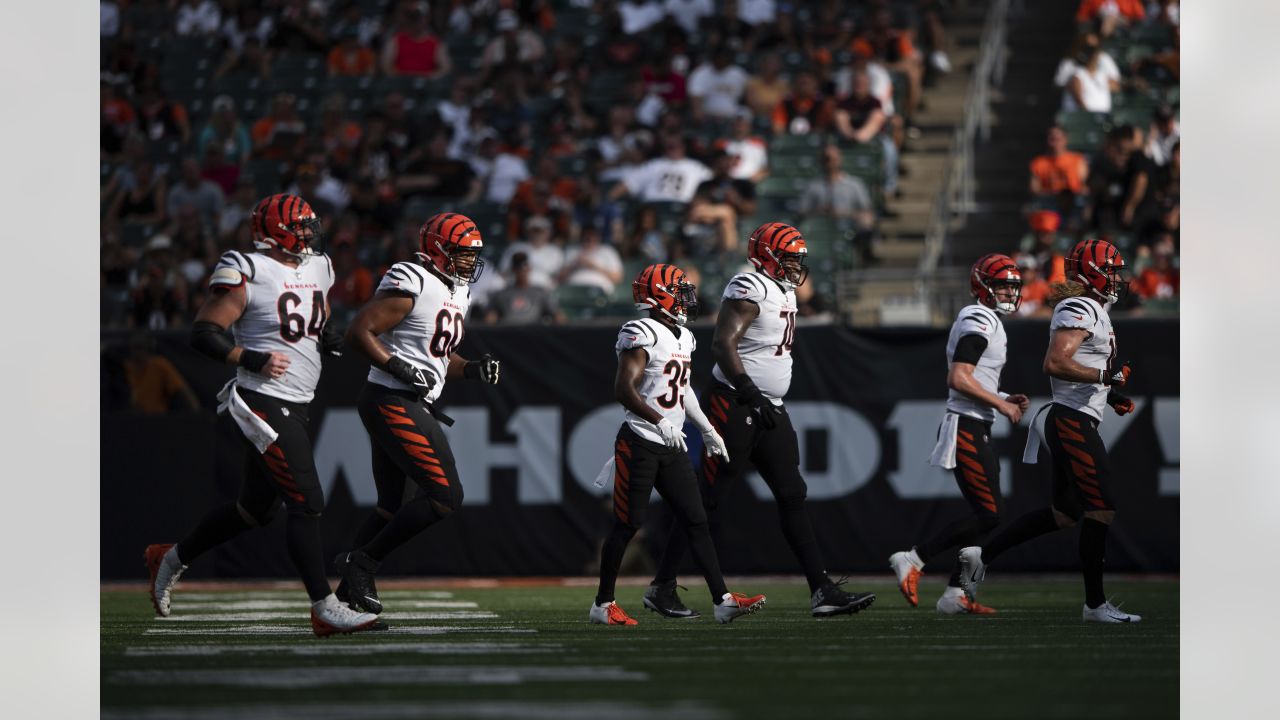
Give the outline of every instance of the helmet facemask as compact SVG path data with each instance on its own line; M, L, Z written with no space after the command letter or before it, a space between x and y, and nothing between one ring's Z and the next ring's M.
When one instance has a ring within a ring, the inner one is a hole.
M810 270L804 265L808 252L782 252L776 256L771 249L766 249L767 254L771 257L781 273L781 277L775 277L775 279L792 289L802 286L806 281Z
M304 262L310 257L320 254L319 246L322 238L322 223L319 217L312 215L311 217L298 219L288 224L282 224L280 228L295 238L295 249L291 250L283 247L277 242L276 246L286 253Z
M1015 312L1020 308L1022 286L1021 281L1003 280L988 284L984 284L992 300L992 309L1000 315L1007 315Z

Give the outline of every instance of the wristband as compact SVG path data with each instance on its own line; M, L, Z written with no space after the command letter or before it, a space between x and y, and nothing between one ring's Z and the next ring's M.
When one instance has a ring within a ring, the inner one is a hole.
M1106 384L1106 368L1102 369L1099 369L1098 374L1098 384Z
M463 375L464 379L471 379L476 380L481 379L482 375L481 370L482 361L465 361L463 369Z
M239 366L256 373L260 372L270 359L270 354L268 353L246 349L242 349L238 363Z

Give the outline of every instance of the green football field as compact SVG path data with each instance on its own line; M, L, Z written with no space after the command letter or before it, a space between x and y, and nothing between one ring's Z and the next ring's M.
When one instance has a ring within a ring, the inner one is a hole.
M179 584L171 618L155 619L143 588L111 586L101 596L101 694L104 718L292 719L489 718L554 719L713 718L1174 718L1178 714L1179 584L1171 579L1110 579L1107 592L1145 620L1137 625L1086 625L1080 621L1081 591L1077 578L989 577L980 599L1000 610L996 616L940 617L933 610L941 581L921 583L921 608L911 609L887 579L857 579L850 586L877 591L878 602L862 614L820 621L809 617L807 588L798 580L731 578L732 588L769 595L766 609L724 627L710 620L710 602L701 582L683 594L687 604L708 613L702 620L668 621L642 609L640 585L620 585L617 601L641 623L635 627L601 627L585 622L595 585L582 579L555 583L387 583L382 593L389 631L319 639L311 635L305 595L287 585Z

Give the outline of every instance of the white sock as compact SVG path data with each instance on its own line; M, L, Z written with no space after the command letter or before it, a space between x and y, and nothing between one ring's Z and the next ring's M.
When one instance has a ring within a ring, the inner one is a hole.
M331 593L321 600L313 602L313 607L317 610L321 610L334 607L342 603L336 598L336 594Z
M944 591L943 598L955 597L959 597L965 594L962 588L948 586Z
M732 593L726 592L722 597L719 604L723 604L725 602L732 601L733 599Z
M914 547L906 553L908 559L917 570L922 570L925 564L923 560L918 555Z

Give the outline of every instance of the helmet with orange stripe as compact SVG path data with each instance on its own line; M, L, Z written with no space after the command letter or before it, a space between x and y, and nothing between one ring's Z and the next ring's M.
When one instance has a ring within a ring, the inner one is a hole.
M480 276L484 267L484 260L479 257L483 244L480 232L472 219L457 213L440 213L429 218L420 229L420 248L417 254L424 264L445 278L458 283L474 283Z
M320 241L321 222L309 204L299 196L288 194L275 194L262 199L254 208L249 218L254 246L262 250L277 248L289 255L302 259L308 256L318 254L316 247Z
M643 269L637 276L633 284L633 298L637 311L657 311L679 325L684 325L688 319L696 317L697 307L696 286L688 282L685 272L672 264L653 264Z
M994 310L1000 314L1009 314L1015 312L1020 305L1022 280L1021 273L1016 264L1008 255L993 253L982 257L973 265L970 278L972 295L977 299L979 303Z
M777 281L793 288L803 285L808 275L808 268L803 265L807 254L807 246L801 233L791 225L779 222L770 222L762 225L755 230L750 237L748 247L748 259L759 271Z
M1114 303L1118 300L1121 292L1128 284L1128 269L1118 249L1108 240L1088 239L1078 242L1065 260L1064 267L1068 280L1078 282L1106 302Z

